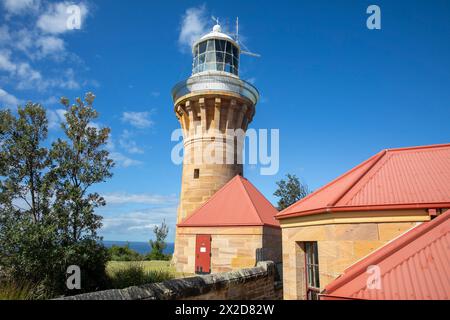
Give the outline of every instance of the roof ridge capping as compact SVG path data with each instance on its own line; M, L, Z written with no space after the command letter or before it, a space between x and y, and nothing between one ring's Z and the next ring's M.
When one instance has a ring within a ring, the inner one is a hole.
M335 184L343 179L355 171L371 162L372 161L379 160L376 158L380 157L386 153L386 149L385 149L370 157L351 169L345 172L339 176L310 194L284 209L277 214L277 218L278 217L285 215L285 212L297 205L300 204L305 201L324 190L325 189Z
M177 224L177 227L224 226L267 226L279 228L279 222L273 218L278 211L256 187L247 179L239 175L236 175L216 192L187 218ZM221 217L217 213L223 210L235 213L239 211L241 216L234 216L235 220L231 221L227 218ZM220 202L220 210L212 210Z
M436 148L441 148L450 147L450 143L446 143L442 144L436 144L428 145L416 146L406 147L390 148L384 149L384 151L391 152L403 151L414 150L422 150Z
M177 224L177 225L181 225L189 221L189 219L193 217L194 213L195 213L204 207L216 197L220 191L224 190L230 186L234 180L238 178L240 176L238 175L237 175L231 179L226 183L219 189L207 200L202 204L195 210L193 212L191 215L178 223Z
M375 155L375 157L372 163L362 172L357 176L352 181L348 187L343 190L340 194L327 204L328 207L333 206L334 206L347 194L357 185L359 181L360 181L374 168L387 153L387 150L382 150L382 151Z

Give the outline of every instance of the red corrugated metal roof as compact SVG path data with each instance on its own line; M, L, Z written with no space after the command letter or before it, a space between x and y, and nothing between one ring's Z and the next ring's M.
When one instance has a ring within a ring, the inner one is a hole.
M395 239L345 270L344 274L326 286L322 299L334 299L338 298L349 299L392 300L407 300L450 299L450 210L431 221L423 223ZM379 289L368 289L367 283L372 274L366 272L369 266L378 266L380 273L381 285Z
M427 146L385 150L372 157L320 189L277 214L277 218L307 215L326 212L379 210L417 208L450 208L450 144Z
M217 192L205 203L190 216L177 226L182 227L200 227L207 226L211 227L226 226L260 226L265 225L279 227L279 223L274 217L278 212L268 200L246 179L238 175L231 180Z

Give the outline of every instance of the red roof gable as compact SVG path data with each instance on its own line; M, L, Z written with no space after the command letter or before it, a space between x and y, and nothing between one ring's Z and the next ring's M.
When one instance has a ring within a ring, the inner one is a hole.
M436 208L450 208L450 144L417 147L385 150L372 157L320 189L277 214L277 218L307 215L318 213L344 211L358 211L421 208L431 209Z
M211 227L230 226L261 226L265 225L279 227L279 223L274 217L278 212L268 200L246 179L237 175L218 191L206 202L189 217L179 224L178 227L200 227L207 226Z
M450 210L429 222L425 222L405 233L345 270L344 274L326 286L324 294L320 299L330 299L341 298L346 299L401 300L450 299ZM372 274L366 272L369 266L379 266L381 283L380 289L367 289L367 281Z

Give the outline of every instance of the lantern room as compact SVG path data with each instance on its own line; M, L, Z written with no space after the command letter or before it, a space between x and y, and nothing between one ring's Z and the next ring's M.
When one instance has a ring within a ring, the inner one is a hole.
M220 25L216 24L213 29L213 31L200 38L193 46L193 66L192 75L199 74L199 73L212 71L225 72L232 75L239 76L239 60L240 48L236 41L232 38L224 33L222 33Z

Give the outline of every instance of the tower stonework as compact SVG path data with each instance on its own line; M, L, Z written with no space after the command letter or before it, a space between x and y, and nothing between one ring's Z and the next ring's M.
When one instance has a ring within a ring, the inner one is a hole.
M255 87L239 78L239 66L240 48L238 43L231 37L221 32L220 26L216 25L211 32L200 38L193 46L193 69L191 77L179 83L173 88L172 93L175 114L180 123L183 133L184 154L182 176L182 183L178 213L177 224L181 222L188 217L216 192L236 175L243 175L242 155L243 143L243 136L255 113L255 107L259 97L259 93Z

